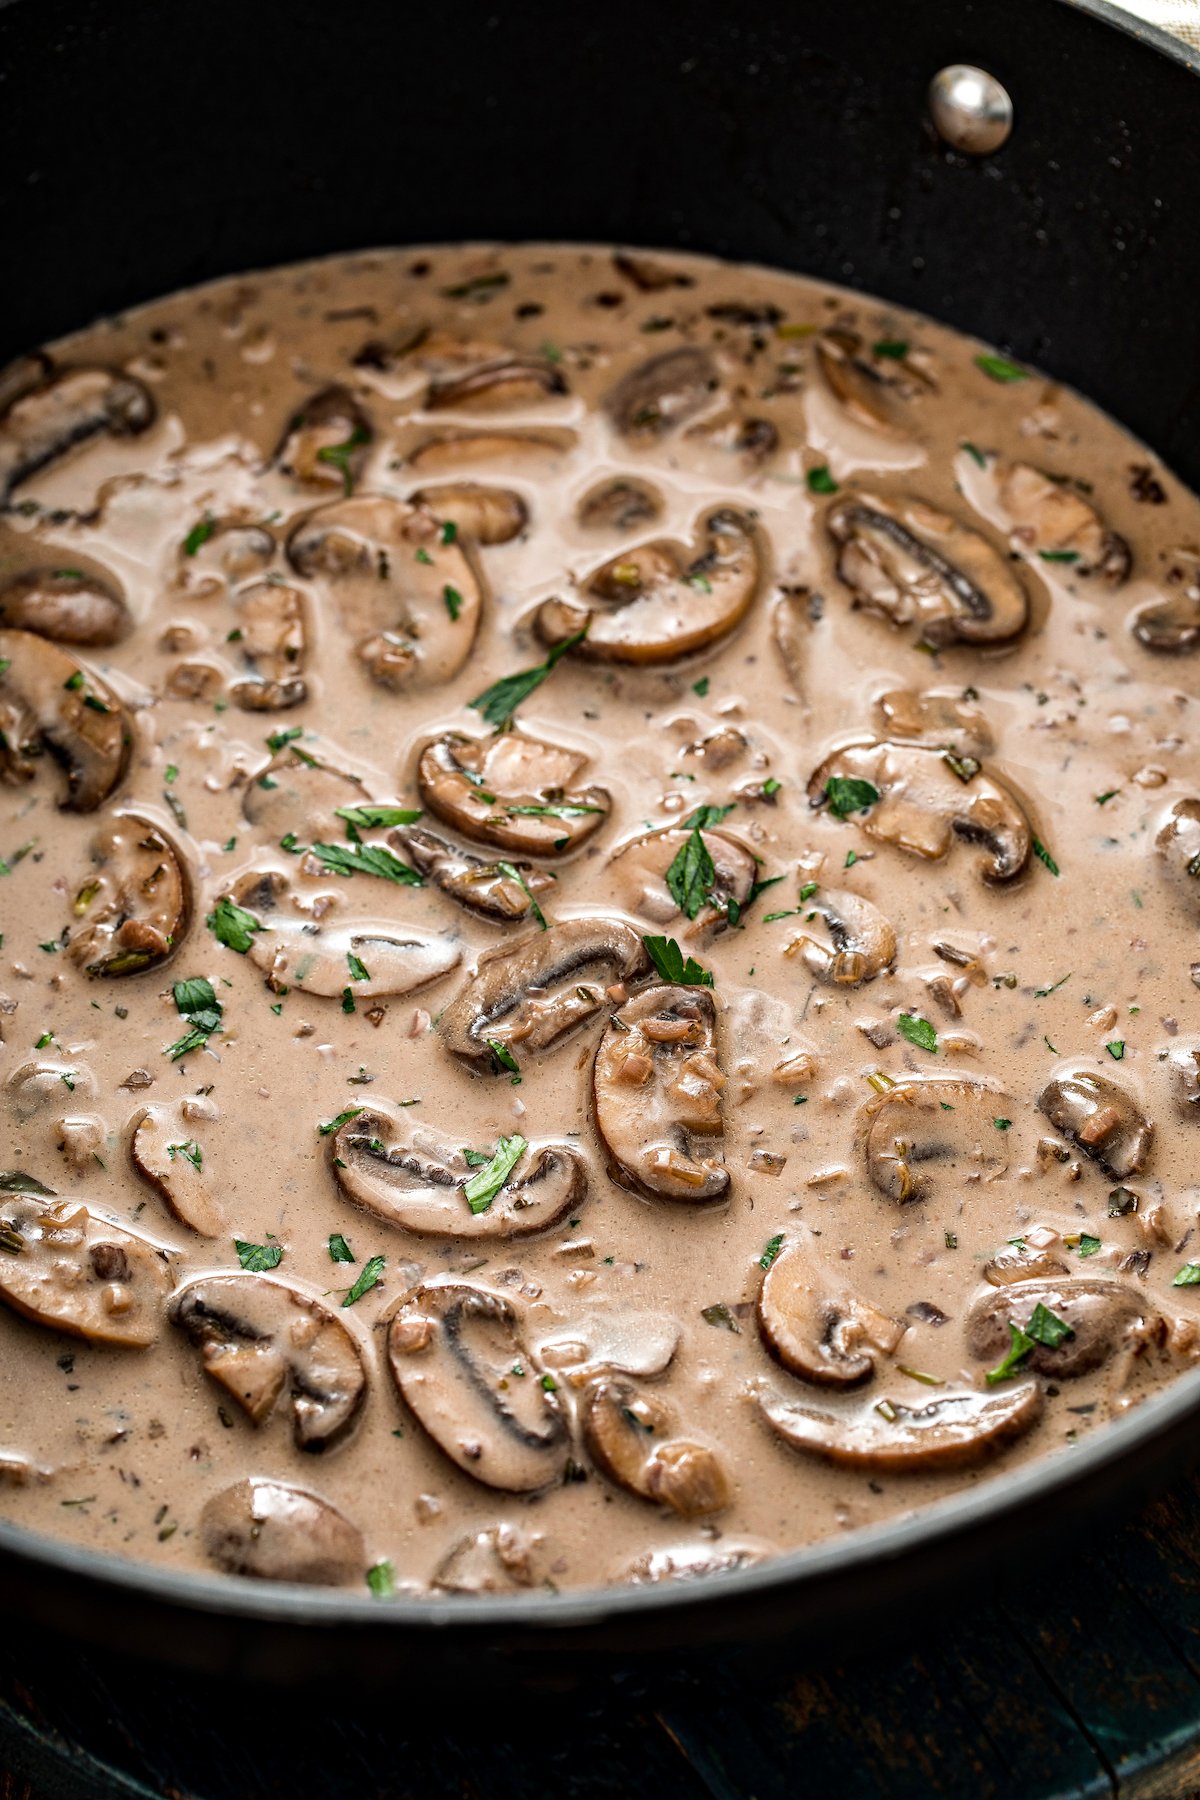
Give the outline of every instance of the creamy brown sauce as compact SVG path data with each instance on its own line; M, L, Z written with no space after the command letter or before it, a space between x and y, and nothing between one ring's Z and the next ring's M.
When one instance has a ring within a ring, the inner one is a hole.
M1190 1362L1200 1299L1177 1275L1200 1250L1194 1168L1198 830L1155 848L1173 806L1197 792L1195 665L1140 638L1189 638L1200 511L1144 449L1079 397L924 319L793 277L688 258L618 261L602 250L465 248L367 254L224 283L161 301L54 346L54 363L125 370L154 401L127 433L100 432L15 481L0 526L0 698L9 784L0 789L1 1163L52 1192L0 1195L3 1515L34 1530L179 1568L227 1564L355 1582L385 1562L399 1587L602 1583L637 1564L767 1554L880 1520L1076 1444ZM620 942L562 981L569 1031L548 997L481 1016L465 992L482 952L543 954L533 898L556 944L572 919ZM43 717L132 738L69 754L93 811L60 811L67 778L49 754L17 779L11 746L34 667ZM338 1509L346 1524L297 1515L314 1555L300 1569L277 1522L255 1537L216 1498L247 1476L294 1484ZM469 702L588 630L512 711L554 754L487 749L490 724ZM31 570L126 634L43 655L9 630L55 616ZM715 986L658 991L639 939L674 938ZM515 1424L500 1426L455 1348L488 1339ZM354 837L337 807L412 808L449 851L365 822ZM154 919L114 941L133 889L118 893L113 832L152 890ZM419 1131L446 1154L443 1182L406 1180L385 1152ZM236 1329L211 1318L247 1256L246 1285L289 1283L313 1306L256 1290ZM426 870L420 887L338 867L367 844ZM468 515L487 542L446 531L449 481L497 489ZM464 1186L517 1133L533 1146L494 1195ZM703 352L661 393L623 378L684 345ZM0 474L23 476L29 402L0 427ZM426 496L430 508L311 516L352 498ZM459 759L420 760L448 732L479 742ZM455 1310L443 1282L478 1289L487 1318ZM1046 1085L1079 1071L1115 1085L1097 1096ZM298 433L288 427L331 384L348 390ZM689 922L663 880L669 862L701 910ZM774 1255L775 1308L760 1334L755 1303ZM543 1186L519 1187L544 1144L557 1146ZM369 1130L319 1131L356 1106ZM696 808L731 808L696 840ZM123 952L133 973L87 972ZM499 1526L498 1547L454 1548Z

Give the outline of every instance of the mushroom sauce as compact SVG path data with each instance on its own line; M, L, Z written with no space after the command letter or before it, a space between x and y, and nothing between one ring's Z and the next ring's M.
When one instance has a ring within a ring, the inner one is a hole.
M1200 825L1193 662L1200 639L1200 513L1149 453L1076 395L928 320L797 278L694 258L478 247L364 254L214 285L103 323L8 371L0 401L0 1079L1 1497L8 1520L86 1545L179 1566L417 1593L555 1588L722 1570L896 1514L1079 1442L1196 1358L1200 1262L1193 1146L1200 1108Z

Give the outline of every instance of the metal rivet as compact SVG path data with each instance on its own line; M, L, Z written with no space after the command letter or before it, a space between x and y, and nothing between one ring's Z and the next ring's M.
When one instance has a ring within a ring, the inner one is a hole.
M986 71L971 65L958 64L947 66L938 72L930 83L928 97L933 124L942 140L960 153L976 156L989 155L1003 146L1012 131L1014 112L1011 97L1001 83Z

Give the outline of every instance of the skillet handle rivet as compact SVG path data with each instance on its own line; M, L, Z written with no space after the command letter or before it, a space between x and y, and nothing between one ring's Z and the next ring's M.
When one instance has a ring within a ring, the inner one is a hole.
M984 70L967 63L944 66L933 78L928 89L929 108L934 128L945 143L960 153L975 156L990 155L1002 147L1010 137L1014 116L1013 103L1008 92L998 80Z

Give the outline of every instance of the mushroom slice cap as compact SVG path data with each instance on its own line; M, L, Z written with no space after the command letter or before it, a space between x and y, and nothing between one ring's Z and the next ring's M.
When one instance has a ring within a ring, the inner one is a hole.
M406 1113L397 1115L371 1107L344 1123L331 1140L331 1159L338 1186L347 1199L391 1224L418 1234L460 1239L518 1238L541 1232L581 1206L587 1196L587 1168L578 1153L564 1143L529 1146L529 1152L488 1207L475 1213L462 1191L474 1172L461 1146L446 1134L413 1123Z
M534 1492L561 1478L571 1444L565 1416L555 1385L525 1343L517 1310L506 1297L471 1284L439 1281L418 1285L402 1298L390 1322L387 1345L390 1366L400 1395L428 1435L467 1474L486 1485L512 1492Z
M113 586L98 577L75 569L44 569L31 570L14 577L0 591L0 626L32 632L56 642L86 647L107 647L116 643L131 630L132 620L126 603Z
M577 523L586 530L610 530L626 532L657 523L664 513L665 504L658 490L639 478L628 476L613 476L590 488L579 501L576 512Z
M690 829L672 827L643 834L616 849L610 861L625 907L661 926L679 918L681 910L667 882L667 873L679 855L688 850L693 834ZM684 935L700 934L725 927L745 905L755 881L758 866L754 855L734 838L711 827L700 831L702 845L713 866L713 878L702 907Z
M417 785L423 804L444 822L472 840L521 855L564 855L580 847L606 821L611 807L611 796L601 787L573 785L588 760L582 753L511 729L483 739L452 732L426 745L417 762Z
M44 749L65 769L67 794L60 804L63 810L83 813L96 810L114 791L126 773L132 741L132 725L125 709L109 686L63 649L32 632L0 628L0 780L31 780L39 752Z
M293 416L273 459L281 471L307 486L349 493L362 476L373 433L370 419L354 395L342 385L331 385L308 397Z
M430 385L423 401L427 411L458 410L495 410L526 405L566 394L568 390L566 379L559 367L541 357L514 354L500 359L489 361L469 370L435 379Z
M257 917L261 928L252 934L248 959L266 974L269 985L277 990L288 987L328 998L351 994L363 998L410 993L442 977L461 962L461 948L442 934L431 934L393 923L361 920L316 924L300 915L289 916L282 911L291 891L289 877L280 871L254 869L236 880L231 891L234 902ZM353 975L354 968L366 969L366 974Z
M97 832L90 849L94 873L87 876L77 891L73 909L82 922L68 942L67 957L93 977L123 977L161 966L177 953L189 931L192 909L190 880L181 852L161 828L134 813L120 813Z
M0 1196L0 1297L16 1311L38 1323L94 1342L119 1347L144 1348L157 1341L162 1312L171 1284L168 1261L160 1248L129 1230L90 1212L86 1206L74 1201L57 1202L27 1194Z
M767 1351L790 1373L816 1385L847 1389L870 1380L876 1372L876 1354L892 1355L908 1327L865 1302L829 1270L819 1265L809 1244L795 1238L772 1260L760 1287L756 1309L758 1328Z
M618 433L636 441L649 442L675 429L708 403L719 384L718 372L710 352L699 346L684 346L657 354L626 372L604 398L604 407Z
M868 900L847 890L821 888L806 904L805 919L820 918L825 922L831 942L828 946L804 932L785 947L784 955L801 957L808 969L824 984L851 988L871 980L890 968L895 959L897 945L894 929L883 913Z
M259 1274L231 1273L201 1277L180 1288L171 1300L170 1318L200 1351L205 1372L232 1397L257 1427L266 1422L286 1393L296 1447L307 1452L323 1452L347 1434L364 1402L368 1382L362 1356L352 1332L324 1305L283 1281Z
M130 1142L130 1159L135 1170L165 1201L174 1215L203 1236L212 1238L224 1234L227 1216L213 1186L211 1170L207 1168L204 1147L195 1140L197 1128L218 1118L217 1107L206 1097L198 1096L148 1107L136 1118Z
M421 442L407 456L408 465L423 475L459 474L485 467L499 471L520 470L532 473L551 469L560 464L574 447L576 440L572 433L492 431L442 432Z
M774 1395L760 1397L758 1404L765 1421L788 1445L849 1469L899 1475L967 1466L987 1458L1037 1424L1044 1402L1039 1384L1031 1380L989 1395L972 1390L948 1393L915 1410L888 1400L858 1410L832 1413Z
M635 546L607 562L584 583L578 599L544 601L535 615L535 630L551 648L587 630L573 653L594 660L644 665L672 662L714 644L729 634L746 614L758 592L763 574L763 558L757 534L748 517L724 506L703 517L698 530L702 548L687 564L673 543L657 542Z
M482 582L461 543L444 543L440 523L426 507L410 505L391 497L363 495L319 506L296 526L287 540L287 556L299 574L316 582L338 610L343 629L353 638L359 659L381 685L399 690L415 680L430 686L451 680L464 665L475 641L483 606Z
M720 1459L708 1445L676 1436L673 1411L660 1396L642 1389L622 1375L601 1376L589 1386L581 1402L580 1417L583 1442L602 1474L635 1496L667 1506L684 1518L711 1516L729 1507L734 1491Z
M899 625L917 624L922 640L934 646L1004 642L1018 635L1027 624L1029 597L1011 562L980 533L913 496L886 500L857 491L834 502L826 514L826 528L838 551L836 570L839 578L854 594L856 604Z
M233 684L230 696L241 709L253 711L279 711L304 702L309 695L302 673L307 659L309 634L304 595L296 588L281 582L261 582L242 588L236 596L236 614L241 635L237 647L251 674Z
M983 881L996 885L1015 879L1028 866L1034 838L1029 820L1021 804L999 780L979 769L962 780L944 751L908 745L858 743L834 751L814 771L807 786L810 804L815 807L824 803L832 778L865 780L879 795L867 811L854 811L852 820L870 837L931 861L946 856L955 837L985 848L977 866Z
M1129 575L1132 561L1130 547L1123 537L1108 529L1098 511L1070 481L1052 478L1027 462L1000 460L993 466L997 496L1018 545L1037 555L1069 562L1070 573L1096 574L1115 587Z
M366 804L371 798L361 778L336 766L322 753L305 748L302 753L290 742L254 773L243 790L242 814L264 837L278 840L292 832L304 842L325 839L334 828L337 808Z
M523 498L512 489L461 481L422 488L409 497L410 504L426 507L437 519L452 522L458 530L479 544L490 547L507 543L520 536L530 522L528 508Z
M1186 654L1200 646L1200 553L1185 548L1174 551L1163 579L1164 596L1135 611L1129 623L1133 634L1146 649L1162 654Z
M117 437L135 435L147 429L157 415L154 401L145 384L124 372L103 367L82 365L61 369L20 394L0 413L0 503L6 501L16 487L75 447L105 432Z
M1011 1129L999 1130L993 1121L1012 1110L1012 1101L1002 1090L980 1081L959 1078L912 1077L894 1085L863 1109L861 1138L866 1170L875 1188L899 1203L925 1201L944 1191L960 1192L965 1181L982 1178L993 1182L1020 1158L1023 1120Z
M1200 902L1200 798L1189 797L1175 801L1155 837L1155 848L1163 864L1164 872L1188 902L1194 905Z
M1053 1077L1038 1096L1037 1105L1054 1127L1091 1158L1112 1178L1121 1182L1142 1169L1150 1153L1154 1126L1128 1090L1108 1077L1085 1069L1072 1069Z
M825 385L840 409L857 423L896 439L910 436L902 401L932 386L927 377L918 374L906 360L891 363L887 373L863 354L863 340L854 332L838 327L819 333L814 344L817 367Z
M985 1264L982 1273L986 1281L994 1287L1001 1287L1038 1278L1051 1278L1068 1274L1068 1265L1049 1248L1039 1248L1020 1243L1007 1246Z
M618 1373L631 1376L652 1377L663 1374L674 1360L683 1331L677 1318L667 1312L637 1311L606 1312L591 1305L541 1341L540 1350L543 1358L574 1387L582 1386L599 1374Z
M469 1594L519 1591L536 1585L538 1578L535 1568L535 1545L526 1534L509 1524L503 1523L467 1536L456 1542L439 1562L431 1578L431 1586L445 1592Z
M1181 1114L1194 1118L1200 1116L1200 1037L1177 1039L1171 1046L1167 1056L1172 1092Z
M981 708L964 699L959 691L929 690L921 692L896 687L880 694L875 703L884 738L920 743L943 752L948 748L959 756L986 756L995 749L994 734L989 720Z
M595 1017L606 1003L605 987L631 981L650 966L640 935L625 922L587 917L557 922L547 929L484 953L462 992L443 1010L439 1029L447 1050L469 1062L486 1067L495 1063L491 1040L517 1051L549 1049L577 1026Z
M237 1482L208 1498L200 1514L200 1533L206 1555L227 1574L334 1587L362 1579L367 1559L362 1533L333 1504L306 1489L268 1478L249 1478Z
M215 519L204 517L202 541L197 541L201 534L193 533L183 540L179 553L178 585L210 598L225 589L236 590L239 585L265 573L275 554L277 541L269 527L240 512Z
M554 886L554 876L525 863L486 862L420 826L396 828L389 835L389 843L406 856L411 865L462 906L484 917L506 924L530 918L537 896Z
M716 1009L712 993L707 988L655 985L645 989L615 1013L596 1052L593 1069L593 1096L595 1123L620 1181L651 1197L693 1203L724 1199L731 1184L721 1151L724 1128L721 1094L726 1082L717 1052Z
M1036 1341L1023 1361L1026 1368L1057 1378L1072 1378L1091 1373L1121 1349L1143 1346L1158 1315L1130 1285L1100 1277L1068 1275L1064 1277L1013 1282L985 1293L971 1306L965 1321L966 1345L971 1356L980 1361L999 1364L1012 1350L1011 1323L1024 1331L1039 1304L1071 1330L1056 1347Z

